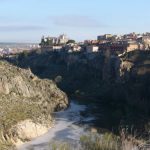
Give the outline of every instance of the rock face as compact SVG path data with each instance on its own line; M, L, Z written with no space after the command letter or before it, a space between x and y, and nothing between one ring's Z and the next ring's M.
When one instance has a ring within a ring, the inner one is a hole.
M148 51L132 51L134 52L127 53L123 55L120 57L121 61L120 68L120 76L124 78L122 79L128 79L128 80L132 78L133 77L135 78L144 76L149 75L150 71L150 52Z
M23 141L28 140L32 140L32 139L42 135L46 133L47 131L48 133L49 128L48 126L44 126L44 125L37 123L32 122L34 121L27 119L29 120L20 121L22 122L16 123L18 124L14 126L11 130L17 131L17 139L13 139L17 141L19 139L21 139Z
M2 135L0 139L8 140L8 138L18 137L23 140L28 140L36 136L36 132L38 129L38 135L39 135L47 131L47 128L50 127L52 119L50 113L54 111L58 111L67 108L68 104L68 99L65 93L58 89L54 82L50 80L40 80L37 76L33 75L30 69L27 70L16 67L9 64L4 61L0 61L0 118L0 131ZM14 131L12 128L19 123L21 123L22 128L24 123L26 127L20 129L17 125ZM27 135L32 129L32 135ZM37 127L33 126L37 124Z
M131 70L134 65L132 62L124 61L122 61L120 65L120 77L126 78L130 78L130 74L129 76Z
M15 65L18 65L23 68L31 68L32 72L42 78L58 79L56 78L61 76L62 80L58 84L59 87L64 90L67 94L72 95L76 95L76 91L79 91L80 95L84 95L81 93L89 94L93 93L92 97L96 94L102 92L99 90L104 89L102 86L111 83L115 84L116 82L119 83L120 81L125 82L135 77L143 77L150 72L150 51L134 51L122 54L118 56L109 49L105 51L100 53L93 53L89 54L81 53L74 53L70 54L66 53L41 53L33 52L26 57L18 57L12 61Z

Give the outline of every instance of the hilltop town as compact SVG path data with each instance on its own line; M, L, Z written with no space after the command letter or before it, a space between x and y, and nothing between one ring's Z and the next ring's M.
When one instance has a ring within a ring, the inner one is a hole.
M28 52L37 50L41 49L41 52L63 52L72 53L77 52L92 53L103 52L110 49L111 53L120 54L136 50L149 50L150 48L150 33L148 32L140 34L137 34L133 32L133 33L121 35L117 35L107 34L97 36L97 40L86 40L83 42L77 42L73 39L68 38L67 35L63 34L58 36L59 37L49 37L51 36L45 37L43 36L40 43L0 43L0 56L2 57L6 57L4 56L10 57L13 55L24 52Z
M105 50L110 50L119 54L126 52L137 50L149 50L150 48L150 33L137 34L133 32L133 33L121 35L115 35L109 34L101 35L97 36L97 40L86 40L83 42L75 42L75 40L70 39L65 35L64 34L59 36L60 37L42 37L40 45L42 51L65 51L70 53L73 52L88 52L86 53L99 52Z

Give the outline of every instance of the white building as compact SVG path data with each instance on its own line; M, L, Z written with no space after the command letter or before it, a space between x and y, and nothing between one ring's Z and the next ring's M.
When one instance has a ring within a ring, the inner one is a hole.
M52 47L53 51L61 51L62 47L63 46L54 46Z
M3 48L0 48L0 52L4 51L3 50Z
M76 45L72 47L73 51L76 52L80 52L82 48L81 47L81 46Z
M87 53L98 52L99 51L99 47L98 46L90 45L91 46L86 46L86 51Z
M66 35L63 34L58 37L51 37L49 36L45 38L44 35L41 40L41 44L40 45L44 47L47 46L60 45L66 44L68 41L69 40Z
M69 40L65 34L63 34L58 37L59 44L66 44L68 41Z
M4 48L2 52L4 54L8 54L12 53L13 50L10 48Z

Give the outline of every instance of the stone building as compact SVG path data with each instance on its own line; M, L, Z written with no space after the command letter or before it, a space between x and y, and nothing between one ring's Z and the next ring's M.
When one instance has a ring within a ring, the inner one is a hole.
M99 47L98 46L90 45L88 46L86 46L86 51L87 53L98 52L99 51Z
M132 42L134 43L128 43L127 50L127 52L133 51L139 49L139 44L136 42Z

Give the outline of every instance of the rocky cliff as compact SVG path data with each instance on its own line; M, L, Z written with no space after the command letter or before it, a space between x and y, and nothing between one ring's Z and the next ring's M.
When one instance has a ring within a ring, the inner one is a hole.
M128 79L141 77L145 76L150 74L150 51L131 51L133 52L126 53L121 56L120 57L121 62L120 67L120 76L121 76L123 80L128 78Z
M40 80L37 76L33 75L29 68L28 70L18 68L4 61L0 61L0 118L0 133L1 131L0 140L0 149L4 149L4 147L1 148L2 144L7 147L11 143L17 143L18 139L23 142L30 139L35 137L36 135L40 135L47 131L47 130L52 124L52 119L50 114L54 111L58 111L67 108L68 104L68 100L66 94L57 88L56 84L50 80ZM32 129L32 135L29 135L28 129L30 132Z

